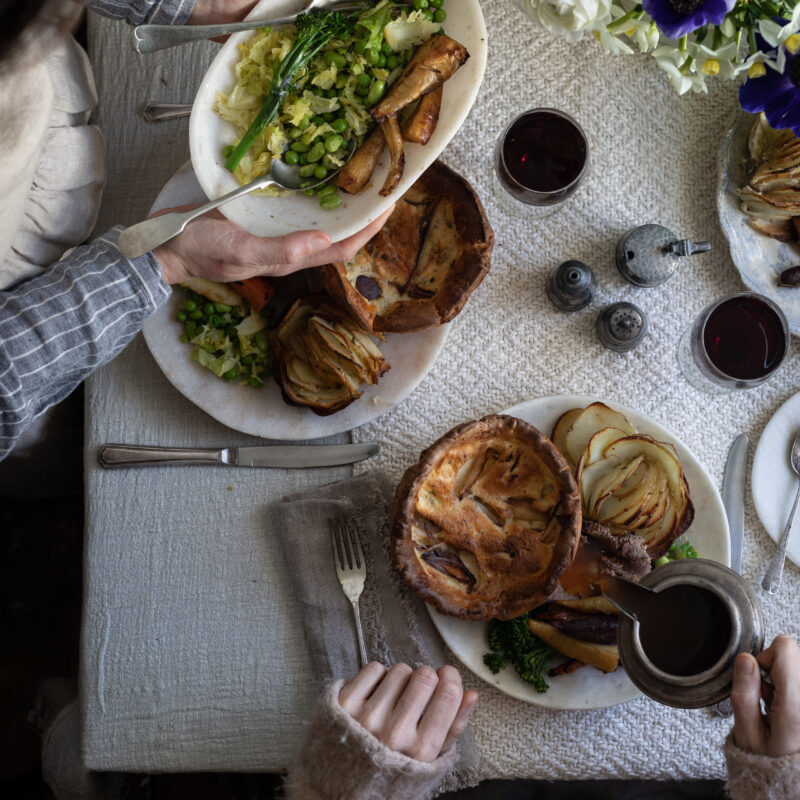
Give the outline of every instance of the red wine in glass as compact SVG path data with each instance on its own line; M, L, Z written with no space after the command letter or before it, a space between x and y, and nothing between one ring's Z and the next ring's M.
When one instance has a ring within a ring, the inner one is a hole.
M498 141L495 151L495 170L502 187L520 201L529 205L548 206L561 203L577 190L588 164L588 143L584 132L575 120L564 112L555 109L541 108L526 112L513 120Z
M753 293L740 293L723 299L706 308L693 325L691 347L695 362L706 378L721 386L748 388L764 383L777 369L787 355L789 344L789 333L787 321L780 308L767 298Z

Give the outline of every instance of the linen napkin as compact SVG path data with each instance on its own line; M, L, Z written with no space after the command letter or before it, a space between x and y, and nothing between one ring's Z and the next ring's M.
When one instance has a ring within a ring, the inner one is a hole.
M382 472L368 472L353 478L289 496L267 508L269 530L280 534L289 574L302 607L305 630L320 682L352 677L360 670L355 624L351 605L344 594L335 572L328 520L339 517L351 522L357 531L364 551L367 573L364 591L360 599L361 618L368 658L389 665L402 661L413 666L424 663L436 668L451 662L422 602L407 589L392 566L389 549L389 524L393 487ZM459 739L459 765L441 788L447 790L475 785L481 779L481 758L469 727Z

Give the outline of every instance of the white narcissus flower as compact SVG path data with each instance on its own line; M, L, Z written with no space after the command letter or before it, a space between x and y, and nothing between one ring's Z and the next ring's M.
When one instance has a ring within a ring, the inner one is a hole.
M707 92L707 87L705 83L705 76L700 70L696 70L696 66L693 62L690 69L682 69L690 55L680 51L675 46L661 46L652 53L658 66L666 72L678 94L682 95L691 89L695 92Z
M774 47L784 43L790 36L796 33L800 30L800 2L794 9L791 18L788 23L782 26L772 19L767 19L759 20L758 25L759 33L768 43Z
M578 42L585 32L593 29L606 18L610 21L611 0L514 0L515 4L532 19L538 22L550 32L564 36L569 42Z

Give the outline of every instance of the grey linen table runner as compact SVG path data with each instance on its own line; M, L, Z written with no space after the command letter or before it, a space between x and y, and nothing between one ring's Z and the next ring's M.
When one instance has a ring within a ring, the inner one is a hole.
M351 605L344 594L335 572L328 520L343 519L354 525L363 547L367 570L365 588L360 600L361 616L368 658L388 665L403 662L415 665L425 663L437 668L450 661L422 601L407 590L391 562L389 524L393 487L383 473L374 471L356 477L288 496L281 502L271 504L267 509L268 529L281 537L288 570L300 604L310 651L321 681L353 677L360 668L355 626ZM470 728L459 739L460 760L455 775L447 782L453 787L477 784L480 774L480 757Z

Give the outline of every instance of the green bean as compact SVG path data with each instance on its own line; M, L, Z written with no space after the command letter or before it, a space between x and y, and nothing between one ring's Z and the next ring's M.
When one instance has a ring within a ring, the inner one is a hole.
M308 131L303 134L300 140L302 144L311 145L316 135L317 134Z
M346 58L333 50L328 50L323 54L323 58L326 64L331 65L335 65L339 69L345 68L347 64Z
M299 164L299 154L293 150L289 150L284 153L284 160L287 164L294 165Z
M300 177L309 177L314 174L316 168L315 164L307 164L300 167L299 171Z
M318 190L317 195L320 200L325 197L336 193L336 188L331 184L326 184Z
M347 131L349 127L347 121L343 118L337 118L331 122L331 126L334 132L341 134Z
M343 141L342 135L332 134L325 138L324 145L325 150L329 153L333 153L337 151L341 148Z
M326 210L333 210L339 207L343 203L341 196L337 194L330 194L332 195L327 195L321 198L319 202L321 207Z
M383 96L385 92L385 81L375 81L372 85L366 98L366 105L369 106L375 105Z
M320 141L316 141L310 150L307 155L308 162L311 163L318 161L321 159L325 152L325 145Z
M328 174L328 170L325 166L320 164L315 167L314 172L314 177L320 180L325 179Z
M188 318L186 312L182 311L179 311L176 316L178 322L186 322Z
M307 153L309 150L309 144L304 143L301 141L297 141L292 143L291 150L297 153Z
M300 139L303 134L303 130L298 127L293 127L289 130L288 134L291 139Z

